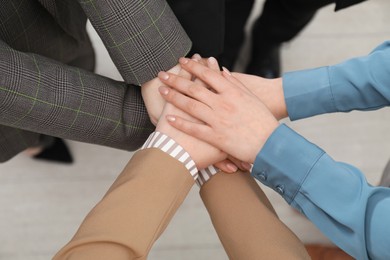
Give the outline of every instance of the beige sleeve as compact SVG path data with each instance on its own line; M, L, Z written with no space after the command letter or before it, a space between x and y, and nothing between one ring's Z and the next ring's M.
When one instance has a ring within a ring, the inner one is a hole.
M164 230L174 214L194 184L194 180L187 170L181 163L158 149L152 148L136 152L131 160L103 198L86 217L76 234L68 244L57 253L54 259L83 259L105 260L110 259L120 260L137 259L146 259L151 247Z
M280 221L266 196L259 186L248 172L239 172L234 174L219 173L215 175L205 184L201 188L200 194L220 239L230 259L244 260L273 259L310 259L302 243L289 228Z

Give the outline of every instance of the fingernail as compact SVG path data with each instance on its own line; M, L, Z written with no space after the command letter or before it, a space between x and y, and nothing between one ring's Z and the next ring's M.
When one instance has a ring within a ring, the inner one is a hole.
M158 73L158 77L163 80L168 80L169 78L169 74L165 72L162 71Z
M179 63L183 64L187 64L189 61L189 59L183 57L179 59Z
M201 60L201 56L197 53L196 53L191 57L196 60Z
M169 122L173 122L176 121L176 117L171 115L167 115L166 118Z
M233 172L236 172L238 170L237 166L231 163L227 163L226 167Z
M241 165L243 168L249 171L251 170L252 166L251 164L246 162L242 162Z
M222 70L230 76L232 75L230 71L225 67L222 67Z
M209 57L208 59L208 63L211 65L213 65L217 63L217 60L213 57Z
M167 95L169 93L169 89L167 87L161 86L159 88L159 92L163 95Z

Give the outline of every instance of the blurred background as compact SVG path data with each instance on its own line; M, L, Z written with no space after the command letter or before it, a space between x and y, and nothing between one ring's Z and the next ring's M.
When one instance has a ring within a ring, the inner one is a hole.
M22 154L0 166L0 259L11 260L48 260L64 245L69 241L88 212L101 198L132 155L131 153L99 146L68 141L75 163L69 166L33 160ZM320 10L310 25L290 43L283 45L282 52L282 68L283 72L339 63L348 58L365 55L382 42L390 38L390 0L371 0L335 13L332 5ZM326 115L293 123L286 121L288 125L325 150L335 159L355 165L365 173L369 182L376 185L387 162L390 158L390 112L388 108L368 113L356 112L345 114ZM227 257L214 231L206 211L199 197L199 189L195 186L162 236L153 247L149 259L156 260L191 260L200 259L221 260ZM264 187L279 216L299 237L304 243L330 243L316 228L303 217L290 208L276 193ZM89 26L97 56L97 73L119 80L120 76L110 59L103 45L93 29ZM245 47L235 70L242 70L247 60L247 47ZM263 0L258 0L252 16L261 12Z

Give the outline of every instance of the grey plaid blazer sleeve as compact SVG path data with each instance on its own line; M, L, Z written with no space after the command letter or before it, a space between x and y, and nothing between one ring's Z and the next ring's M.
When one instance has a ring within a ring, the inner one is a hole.
M173 67L177 62L177 58L186 54L190 48L191 43L169 7L164 0L48 0L28 1L10 0L1 2L2 14L0 46L0 162L6 161L22 150L37 143L40 133L68 139L108 146L128 150L133 150L139 147L154 128L150 122L138 87L127 85L131 83L138 85L155 77L158 71ZM63 63L72 64L73 55L83 57L78 48L87 41L84 36L85 28L80 29L86 13L108 49L113 60L126 82L117 82L74 67L67 66Z
M160 70L168 70L178 63L178 58L185 55L190 51L192 43L173 13L171 9L165 0L78 0L106 47L113 61L126 82L139 85L155 77Z
M0 151L0 161L5 161L11 157L17 152L37 141L38 135L33 132L56 136L68 139L109 146L122 149L131 150L138 148L147 137L155 129L150 121L140 93L139 87L135 86L130 87L125 83L112 80L87 71L66 65L35 54L29 54L12 49L2 41L0 41L0 123L0 138L1 142ZM7 144L8 139L12 143Z

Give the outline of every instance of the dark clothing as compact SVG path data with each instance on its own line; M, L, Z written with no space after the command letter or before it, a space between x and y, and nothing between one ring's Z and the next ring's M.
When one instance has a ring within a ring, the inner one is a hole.
M268 51L268 47L283 43L292 39L311 21L318 9L332 3L336 4L335 11L365 1L366 0L266 0L264 4L262 12L260 16L254 23L251 35L252 39L253 57L262 56L260 52ZM244 27L254 4L254 0L226 0L225 40L224 47L224 52L219 59L232 63L236 60L240 49L244 39Z
M223 49L225 29L225 0L167 0L178 19L190 38L193 44L192 49L190 54L198 53L205 57L212 56L216 56L222 53Z
M44 134L73 140L104 145L127 150L137 149L155 128L151 123L141 96L139 85L155 77L160 70L167 70L177 64L178 58L187 54L191 47L191 42L165 1L145 1L97 0L93 1L75 0L9 0L0 2L0 161L5 161L24 149L37 144L40 134ZM86 31L87 18L89 19L101 38L125 82L116 81L93 73L94 57L92 46Z

